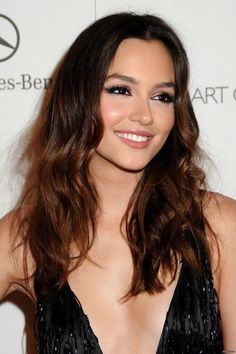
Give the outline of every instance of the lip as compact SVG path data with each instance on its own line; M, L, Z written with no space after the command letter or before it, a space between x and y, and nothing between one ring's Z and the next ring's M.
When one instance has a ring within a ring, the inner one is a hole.
M113 132L116 136L118 138L124 143L133 148L139 149L143 149L150 145L151 141L153 137L153 133L152 135L151 133L146 131L128 130L117 130ZM134 134L147 137L149 139L146 141L139 142L128 139L121 137L114 133L121 133Z
M130 134L134 134L142 136L151 137L153 137L153 134L150 132L146 131L142 131L133 129L134 130L130 129L132 130L116 130L113 132L125 133Z

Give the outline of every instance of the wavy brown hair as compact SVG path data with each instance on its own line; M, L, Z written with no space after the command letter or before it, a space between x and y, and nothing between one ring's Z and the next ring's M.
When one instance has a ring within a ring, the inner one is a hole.
M19 210L24 210L24 216L20 224L19 232L22 236L25 252L24 260L26 276L30 276L27 269L27 249L31 251L36 267L33 276L40 275L41 291L47 293L64 284L70 271L81 264L85 258L89 259L88 254L96 236L97 215L99 208L99 197L92 177L89 172L89 162L103 135L103 126L100 111L100 97L109 67L120 43L126 38L138 38L146 41L155 40L161 41L169 52L174 62L176 86L175 103L175 123L164 146L146 167L132 195L121 223L121 228L125 225L126 235L123 235L132 253L134 273L130 289L124 298L129 298L147 290L150 294L164 290L164 286L159 276L160 268L171 273L174 280L177 271L179 258L185 261L196 271L200 271L199 252L200 241L209 250L203 231L202 193L205 188L205 175L197 163L200 155L197 143L199 130L188 92L189 69L186 53L181 42L173 29L163 19L150 15L139 15L131 13L117 13L98 20L80 34L67 52L59 68L49 102L46 108L33 124L22 159L27 163L27 173L22 196L18 204ZM71 244L77 245L78 255L72 259Z

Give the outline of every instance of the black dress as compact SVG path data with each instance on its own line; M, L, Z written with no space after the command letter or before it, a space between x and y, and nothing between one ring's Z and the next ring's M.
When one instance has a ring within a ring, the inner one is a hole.
M203 251L201 256L202 258L203 270L201 276L197 275L190 269L188 265L182 262L179 278L166 317L160 341L155 354L218 354L223 353L222 334L220 326L220 316L219 312L216 292L213 284L212 271ZM38 342L38 354L103 354L99 344L99 340L96 336L91 327L88 318L84 312L79 300L71 290L67 282L62 288L50 296L42 297L38 291L36 318L36 334Z

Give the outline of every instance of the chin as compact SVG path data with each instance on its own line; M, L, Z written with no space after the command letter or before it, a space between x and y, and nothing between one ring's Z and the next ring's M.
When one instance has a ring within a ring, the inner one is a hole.
M132 173L141 172L147 166L148 162L146 163L139 163L141 162L134 163L134 161L130 161L132 162L123 163L119 163L113 162L115 166L121 169L122 170L129 172L134 172Z
M145 167L146 166L142 167L137 167L130 166L126 167L120 167L121 170L131 173L138 173L143 171Z

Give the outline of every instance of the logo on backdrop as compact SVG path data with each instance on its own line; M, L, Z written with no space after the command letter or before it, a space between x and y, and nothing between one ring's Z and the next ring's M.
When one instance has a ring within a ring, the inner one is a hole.
M220 86L217 86L197 87L192 94L191 97L192 102L194 102L206 104L222 104L226 102L229 102L230 98L232 101L232 97L236 102L236 88L224 85Z
M15 23L8 17L2 14L0 14L0 62L2 62L7 60L11 58L16 52L19 46L20 40L20 36L19 31Z
M0 62L5 61L13 57L19 47L20 41L20 34L18 29L14 21L5 15L0 14ZM48 78L32 77L32 75L28 73L19 74L18 77L10 77L6 78L0 77L0 91L7 90L14 90L18 88L22 90L47 90L52 86L53 82L52 78ZM223 104L230 96L236 103L236 88L231 88L225 85L217 86L198 87L191 93L190 97L192 102L207 104Z

